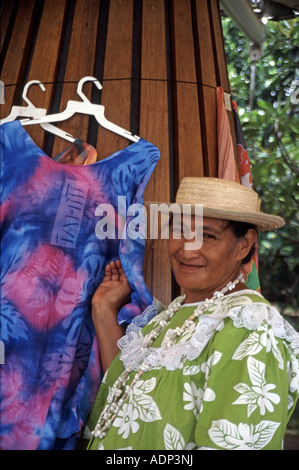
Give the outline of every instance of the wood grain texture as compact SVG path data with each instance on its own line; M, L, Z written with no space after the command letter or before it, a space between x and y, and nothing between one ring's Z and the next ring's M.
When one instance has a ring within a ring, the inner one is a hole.
M160 159L146 189L144 196L145 201L170 201L170 161L169 138L169 122L168 115L169 111L167 77L166 54L165 13L163 0L145 0L143 4L142 33L141 82L140 125L140 135L157 146L161 154ZM171 270L168 262L167 243L162 240L152 240L147 237L144 270L145 277L152 290L164 304L171 300ZM151 220L148 216L148 228ZM162 276L156 275L163 272Z
M99 17L100 4L100 0L77 0L73 20L72 32L68 48L67 59L64 78L64 83L61 96L60 107L60 112L65 109L69 100L81 101L81 99L77 94L77 84L84 76L93 76L96 48L97 29ZM58 125L58 126L71 134L75 137L86 141L88 140L89 116L76 114L74 116ZM53 149L53 155L57 155L64 150L67 144L64 140L56 137ZM91 99L93 82L91 82L85 84L83 91L89 99Z
M50 107L53 94L60 54L67 2L66 0L45 0L44 6L39 26L34 49L31 60L30 68L28 76L28 81L37 79L44 83L47 91L40 98L41 92L37 87L33 87L29 90L31 102L35 104L41 103L43 108L49 109ZM27 126L26 130L30 135L38 146L43 147L45 140L44 131L37 125Z
M95 103L105 105L105 118L126 129L134 132L159 147L161 157L144 193L145 201L173 201L180 180L186 175L217 176L218 166L216 88L221 85L229 94L229 85L221 24L219 0L5 0L0 8L2 32L0 40L2 63L1 79L6 84L6 103L0 106L1 117L7 116L13 104L21 104L22 89L27 81L34 79L43 81L47 90L44 94L37 85L29 89L29 97L36 106L48 108L49 113L65 110L68 100L81 100L77 95L77 84L83 76L95 76L103 85L101 93L92 83L86 83L83 92ZM147 240L143 276L153 294L165 303L169 302L175 290L169 267L166 240ZM99 161L129 145L130 141L100 127L93 117L77 115L57 125L63 129L97 147ZM68 142L45 133L40 126L27 126L26 129L40 148L48 148L51 155L55 156L69 146ZM235 143L233 113L229 112L232 135Z
M186 176L203 176L204 172L203 163L202 143L197 81L194 44L193 27L192 23L191 6L189 0L174 0L172 16L173 20L173 52L174 62L173 66L175 85L175 107L174 111L175 127L175 179L175 187L177 187L182 178Z
M30 40L32 36L32 19L34 15L35 0L24 0L19 6L9 41L9 45L2 65L1 79L5 85L5 103L0 106L1 117L3 118L9 115L12 105L16 104L22 92L21 84L23 80L27 62L29 58L29 54ZM8 27L8 16L6 8L3 12L6 27ZM12 9L6 1L6 7L11 15L12 13Z
M130 130L131 77L132 59L132 42L133 20L133 0L111 0L110 2L108 26L104 70L103 78L102 103L105 107L105 115L108 120L127 130ZM128 140L116 134L99 127L98 134L98 153L100 160L125 147L129 144Z

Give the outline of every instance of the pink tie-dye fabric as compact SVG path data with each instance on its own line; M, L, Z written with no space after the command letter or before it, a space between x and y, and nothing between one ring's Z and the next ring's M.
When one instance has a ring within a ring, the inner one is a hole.
M94 215L98 204L111 204L117 212L119 196L125 196L127 204L142 203L143 191L159 158L159 150L143 139L106 159L93 164L80 166L67 165L54 161L35 145L18 121L2 125L0 129L2 198L1 203L1 340L4 344L6 362L0 366L1 396L0 406L1 420L0 449L73 449L86 420L102 377L99 356L90 309L91 298L102 277L105 265L111 260L120 258L132 288L132 302L120 311L119 323L128 323L148 305L152 303L152 297L144 282L142 271L145 240L117 239L98 240L94 230L99 218Z

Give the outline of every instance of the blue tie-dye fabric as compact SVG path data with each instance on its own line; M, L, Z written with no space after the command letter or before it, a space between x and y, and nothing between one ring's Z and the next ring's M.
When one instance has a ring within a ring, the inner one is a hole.
M119 195L125 197L127 205L143 203L142 195L149 178L159 158L158 148L143 139L99 162L89 165L74 167L55 162L36 146L18 121L0 126L2 199L1 209L1 338L5 347L5 363L0 370L1 392L1 424L0 445L1 449L73 449L76 444L76 439L85 423L102 377L98 350L91 315L90 304L93 293L103 277L104 268L110 260L120 259L132 288L132 303L123 308L119 314L119 323L129 323L153 301L152 296L145 284L142 273L144 240L126 238L113 240L96 238L95 230L100 218L94 215L99 204L111 204L116 210L116 229L120 220L117 212ZM128 217L123 223L131 222Z

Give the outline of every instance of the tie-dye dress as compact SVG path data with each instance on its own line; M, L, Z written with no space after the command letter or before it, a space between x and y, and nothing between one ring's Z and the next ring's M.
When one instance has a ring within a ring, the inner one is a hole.
M20 123L16 121L0 126L2 196L1 205L1 340L5 354L0 370L1 396L0 406L1 420L0 449L73 449L89 413L102 377L100 361L90 309L91 298L103 275L106 264L111 260L120 259L132 288L131 303L121 310L118 318L120 323L130 323L153 299L143 279L142 270L144 250L144 238L126 236L126 229L134 217L127 215L128 206L143 203L143 191L159 158L159 151L154 145L142 139L107 158L94 164L78 166L66 165L53 160L37 147ZM104 219L107 227L115 227L115 237L105 231Z

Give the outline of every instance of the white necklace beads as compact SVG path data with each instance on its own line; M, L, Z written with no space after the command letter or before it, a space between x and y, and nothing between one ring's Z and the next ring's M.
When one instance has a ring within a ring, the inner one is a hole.
M146 357L142 354L141 364L130 385L127 387L127 380L130 374L134 369L133 365L128 365L116 381L113 386L110 393L111 401L105 408L101 414L95 428L92 432L92 435L97 438L103 439L113 423L125 401L128 397L131 391L144 373L152 366L146 362ZM176 328L168 339L165 345L167 349L171 348L180 336L193 325L194 321L198 318L201 313L212 305L214 301L223 297L228 291L232 291L238 282L244 282L244 274L240 274L233 282L231 281L223 288L219 291L214 292L211 298L200 303L195 310L181 326ZM142 352L148 350L154 341L168 324L173 315L180 309L185 299L185 294L174 300L168 307L163 316L158 326L153 329L150 333L143 338L143 342L141 348ZM137 362L135 357L134 362Z

